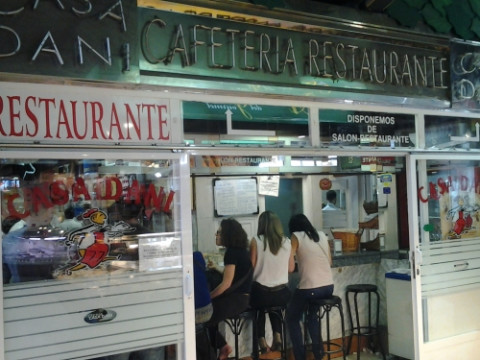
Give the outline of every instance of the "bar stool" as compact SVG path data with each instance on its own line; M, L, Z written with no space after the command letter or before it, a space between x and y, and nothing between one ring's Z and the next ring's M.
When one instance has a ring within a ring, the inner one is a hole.
M386 359L382 342L379 336L378 326L380 302L380 297L377 291L377 286L370 284L355 284L346 286L346 297L351 333L348 344L348 353L350 353L351 343L352 345L353 336L357 336L357 360L360 360L361 346L360 341L362 336L368 338L375 336L376 337L384 360ZM368 299L367 309L368 315L367 324L361 324L359 312L358 299L359 294L366 294ZM372 326L372 295L376 297L376 304L374 324ZM355 317L355 325L352 316L352 309L350 303L350 297L353 296Z
M228 357L231 359L239 360L239 342L238 340L241 333L248 320L253 320L256 316L255 311L251 309L248 309L243 312L233 317L225 319L224 321L231 331L234 336L235 346L234 344L235 353L234 357ZM253 344L257 343L254 336ZM254 355L256 353L254 349L253 351ZM252 332L255 334L255 330ZM255 325L253 328L255 329Z
M281 360L287 360L287 335L286 317L286 305L283 306L279 306L265 307L255 309L255 320L253 334L253 352L252 356L254 360L259 360L258 341L258 337L256 327L260 313L268 314L267 313L273 314L281 320L282 327L281 328L282 341L281 354Z
M327 338L323 340L323 348L326 344L327 349L324 352L330 360L332 354L336 354L341 352L344 360L346 359L345 338L345 331L343 310L342 301L340 297L333 295L329 298L309 300L309 302L307 311L315 311L319 321L319 327L320 335L322 332L322 319L326 318L326 326ZM340 316L342 340L341 338L341 344L336 343L331 340L330 333L330 313L333 309L337 309ZM306 339L306 331L304 331L305 337Z

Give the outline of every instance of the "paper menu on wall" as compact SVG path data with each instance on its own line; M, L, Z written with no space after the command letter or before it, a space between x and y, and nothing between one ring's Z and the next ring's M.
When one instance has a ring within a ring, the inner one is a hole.
M214 194L215 216L229 216L254 214L258 213L257 181L255 178L250 178L246 179L214 179Z
M272 196L278 197L280 177L278 175L274 176L260 176L259 181L259 194L261 195Z

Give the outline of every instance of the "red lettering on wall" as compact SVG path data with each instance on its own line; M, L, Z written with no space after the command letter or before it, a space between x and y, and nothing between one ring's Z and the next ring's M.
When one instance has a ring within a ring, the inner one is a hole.
M27 97L27 98L25 102L25 109L27 117L31 121L33 125L33 129L31 130L27 125L27 136L31 137L35 137L38 133L39 126L39 122L37 117L31 109L30 107L30 103L33 102L34 107L36 107L36 98L32 96Z
M31 209L36 213L38 213L40 209L40 205L41 205L46 209L53 207L52 201L45 195L49 193L45 189L47 184L42 184L42 186L40 187L33 187L31 190L31 199L32 205Z
M169 194L165 203L164 210L166 213L170 212L170 208L173 201L173 198L175 193L172 189L169 193Z
M45 138L52 138L51 132L50 117L50 105L55 105L55 99L52 99L40 98L39 101L40 104L45 104L45 125L46 127Z
M62 206L66 204L71 200L75 202L80 200L91 201L91 196L88 190L84 179L80 177L76 179L71 189L71 197L69 191L69 186L62 180L56 180L49 184L47 182L33 186L24 188L23 191L24 212L20 212L15 205L22 193L17 193L5 195L8 213L22 219L29 216L33 212L37 212L57 206ZM169 213L174 199L175 191L170 191L167 196L162 186L157 192L154 184L150 183L147 188L136 180L134 180L125 195L123 200L128 204L133 202L138 205L142 204L147 209L153 208L159 212ZM94 187L97 200L112 200L116 202L121 200L123 192L121 180L115 176L98 179Z
M132 202L132 201L137 205L141 204L142 194L143 196L144 190L144 186L139 184L138 180L133 180L131 185L128 189L126 194L125 201L128 204Z
M4 129L2 123L2 117L0 116L0 134L4 136L7 136L7 134ZM4 102L2 97L0 97L0 115L4 114L3 113L4 109Z
M10 136L21 136L23 135L23 131L19 129L20 130L16 130L16 124L20 119L20 112L17 110L15 110L15 104L19 104L20 100L20 96L8 96L10 111Z
M429 199L428 196L423 196L422 191L423 193L424 188L422 185L418 190L418 194L417 194L420 201L424 203L428 202Z
M102 125L103 113L103 107L101 103L99 102L91 102L90 104L91 108L92 122L93 131L92 135L92 139L98 139L97 130L100 132L103 139L107 139L103 131Z
M124 138L121 123L120 123L116 108L114 102L112 105L111 117L110 122L109 139L112 140L113 138L112 136L114 128L116 128L118 136L117 139L119 140L123 140Z
M134 128L137 135L138 139L141 139L140 125L140 121L135 119L135 117L129 105L125 104L126 113L127 129L127 139L131 140L130 130L131 126L129 125L133 125L133 129ZM137 114L138 120L140 117L140 110L138 104L137 106Z
M10 215L17 217L21 219L28 217L30 214L29 210L24 209L26 210L22 213L18 212L14 204L15 199L19 198L21 196L18 194L11 194L13 195L8 195L6 196L7 200L7 208Z
M77 178L72 188L73 201L77 201L81 199L80 195L83 195L85 200L90 200L91 198L87 188L86 187L85 183L83 178Z
M98 179L95 188L96 194L98 199L103 200L115 200L115 201L119 200L122 194L122 185L120 180L116 177L107 177L103 179Z
M63 101L60 101L59 112L58 125L56 138L61 138L61 127L64 126L66 130L67 134L67 139L71 139L73 138L68 119Z
M150 140L154 139L153 138L152 131L152 110L155 109L155 105L151 104L142 104L142 112L146 107L147 111L147 115L148 131L148 135L147 139Z
M150 184L146 193L145 196L144 204L152 204L157 211L161 211L162 210L162 206L165 196L164 188L160 187L158 194L156 193L154 184Z
M54 205L63 205L67 203L69 199L69 195L68 190L66 185L63 181L59 180L57 180L52 183L50 187L50 197Z
M169 140L170 138L170 133L168 127L168 121L165 117L166 112L167 114L167 109L166 105L160 105L162 106L157 106L159 117L159 130L160 134L158 139L161 140Z

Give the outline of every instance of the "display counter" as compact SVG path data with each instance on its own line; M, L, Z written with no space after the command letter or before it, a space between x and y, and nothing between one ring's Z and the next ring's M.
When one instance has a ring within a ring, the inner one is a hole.
M397 250L389 250L387 251L371 251L349 252L344 252L341 254L335 255L334 253L332 256L332 267L337 268L346 266L350 266L366 264L380 263L382 259L399 259L402 257L401 253Z

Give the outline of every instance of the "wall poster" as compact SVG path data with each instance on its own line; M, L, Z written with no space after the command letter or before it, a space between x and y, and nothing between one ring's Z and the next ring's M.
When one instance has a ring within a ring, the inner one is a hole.
M241 179L214 179L213 181L214 207L215 205L214 213L215 217L245 215L258 214L259 212L257 190L257 180L254 178L243 178Z

